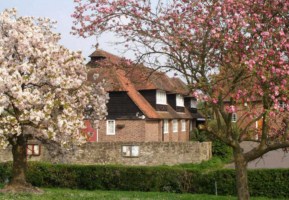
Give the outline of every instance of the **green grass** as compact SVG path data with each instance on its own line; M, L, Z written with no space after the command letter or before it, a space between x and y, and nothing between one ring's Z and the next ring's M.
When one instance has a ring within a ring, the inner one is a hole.
M3 200L93 200L98 199L103 200L101 199L108 200L143 200L141 199L148 200L193 200L191 199L198 200L236 200L236 197L226 196L201 195L189 194L164 193L150 192L145 192L123 191L88 191L82 190L60 189L44 189L45 193L43 195L21 194L0 194L0 199ZM263 198L260 197L256 198L250 198L253 200L270 200L267 198Z

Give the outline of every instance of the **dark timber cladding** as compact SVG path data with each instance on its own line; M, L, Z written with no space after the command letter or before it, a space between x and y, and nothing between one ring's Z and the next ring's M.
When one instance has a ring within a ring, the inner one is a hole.
M126 92L110 92L109 95L110 98L108 103L107 106L108 110L108 114L107 119L138 119L138 116L144 115L143 114L139 108L136 105L130 98L127 94Z
M168 104L175 110L176 110L176 94L168 94L167 97Z
M150 103L152 107L156 109L156 90L142 90L140 91L139 91L142 96Z
M191 100L197 100L193 97L185 97L184 100L185 105L189 110L191 113L197 113L197 108L192 108L191 105Z

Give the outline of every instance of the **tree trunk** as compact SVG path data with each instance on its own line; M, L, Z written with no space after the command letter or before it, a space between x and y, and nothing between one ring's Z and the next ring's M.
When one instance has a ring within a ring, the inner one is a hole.
M27 161L26 148L27 142L25 137L21 134L21 135L17 137L16 143L12 146L13 161L13 165L12 174L13 176L11 181L10 181L9 185L27 185L26 178Z
M250 198L248 183L247 168L247 162L244 157L244 155L241 148L233 148L235 166L236 174L236 182L238 199L241 200L249 200Z
M23 134L20 135L15 138L14 138L13 142L9 142L12 146L13 162L12 174L12 178L8 184L3 188L5 189L0 190L0 192L17 193L39 193L39 194L43 193L43 191L37 188L32 186L31 184L26 181L27 158L26 148L27 142L27 140Z

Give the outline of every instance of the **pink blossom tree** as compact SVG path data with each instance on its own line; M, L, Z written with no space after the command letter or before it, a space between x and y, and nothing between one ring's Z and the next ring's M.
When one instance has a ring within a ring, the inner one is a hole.
M50 19L29 17L18 17L15 9L9 9L0 13L0 146L4 148L8 146L12 146L13 161L13 177L2 191L20 191L24 192L35 191L39 191L26 182L25 172L27 167L27 155L26 150L27 140L31 139L35 139L43 141L50 140L57 142L63 147L69 147L69 144L77 145L86 142L85 137L80 130L84 127L84 108L89 105L93 108L94 118L99 119L103 118L106 113L106 107L107 95L102 87L102 83L90 85L86 82L87 74L83 59L80 52L72 52L57 43L60 38L59 34L53 33L52 28L54 24Z
M249 194L247 176L247 163L261 156L269 151L289 146L288 137L288 114L289 102L288 96L289 54L289 4L288 0L191 0L158 0L154 1L146 0L75 0L76 6L73 14L75 25L72 29L74 33L84 37L103 34L110 31L123 38L122 42L131 50L135 51L138 60L149 65L169 69L176 71L184 77L197 96L199 90L201 99L207 102L205 107L213 111L214 123L208 121L207 131L223 141L233 149L238 195L238 199L249 199ZM244 152L240 143L246 140L251 140L259 145L248 152ZM260 138L252 137L252 133L259 131L252 127L261 120ZM234 112L241 113L236 123L232 123L231 119ZM278 106L281 100L285 106ZM166 59L165 63L160 60Z

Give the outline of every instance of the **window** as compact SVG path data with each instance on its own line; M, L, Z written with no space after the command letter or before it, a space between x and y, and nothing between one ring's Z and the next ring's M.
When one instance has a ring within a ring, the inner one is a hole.
M115 120L107 120L107 132L106 130L107 135L115 135Z
M173 120L173 132L178 132L178 120Z
M235 122L237 121L237 113L232 113L232 120L230 121Z
M28 144L26 149L27 155L28 156L39 156L40 154L40 145L38 144Z
M183 107L184 107L184 99L182 95L178 94L176 96L176 106Z
M181 123L182 127L181 125L181 131L184 132L186 131L186 120L182 120Z
M156 104L166 105L167 103L167 99L166 92L165 91L157 90L156 97Z
M197 108L197 100L193 99L191 99L190 105L191 103L191 108Z
M163 120L163 131L164 135L165 133L169 133L169 124L168 120Z
M133 146L127 145L129 146L122 146L122 156L127 157L138 157L139 155L139 146Z

